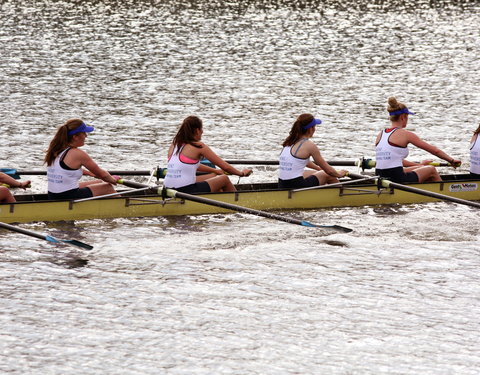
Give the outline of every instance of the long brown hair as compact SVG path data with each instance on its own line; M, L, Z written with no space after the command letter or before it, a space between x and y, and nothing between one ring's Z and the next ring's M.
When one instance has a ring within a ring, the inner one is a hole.
M57 156L64 150L67 148L72 139L73 135L69 136L68 132L77 128L83 124L83 121L80 119L71 119L66 121L63 125L58 128L56 133L50 144L45 156L44 161L48 166L52 165Z
M392 112L403 109L407 107L406 105L400 102L394 97L389 97L388 100L388 105L387 110L388 112ZM398 115L391 115L390 117L390 121L398 121L400 116L400 114L396 114Z
M479 125L475 131L474 130L474 134L479 134L480 132L480 123Z
M308 129L303 128L314 120L314 116L311 114L300 114L294 123L287 138L284 141L282 145L284 147L293 145L305 135Z
M196 129L203 129L203 124L200 118L196 116L189 116L184 119L176 135L173 140L173 149L177 148L177 154L180 150L181 146L188 144L201 149L201 146L197 144L197 142L194 137L195 137L195 133Z

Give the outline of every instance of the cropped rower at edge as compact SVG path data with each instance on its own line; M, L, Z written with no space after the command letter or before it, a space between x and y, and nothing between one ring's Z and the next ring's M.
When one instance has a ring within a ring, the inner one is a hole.
M443 151L421 139L418 135L405 129L408 123L409 115L416 115L408 109L406 105L400 102L393 96L388 99L388 105L387 109L391 123L389 128L382 130L377 136L375 144L376 146L376 175L398 183L413 182L430 182L443 181L435 167L429 164L433 160L425 160L420 163L416 163L406 160L409 153L408 145L412 144L448 162L455 168L461 165L460 160L450 156Z
M279 170L278 187L283 189L311 187L338 182L338 178L343 177L348 173L345 169L338 171L328 164L322 156L316 144L309 139L313 137L317 126L323 122L319 119L315 118L312 114L300 114L292 126L289 134L282 144L283 146L279 159ZM306 167L314 169L310 171L305 171ZM309 159L312 157L314 162Z

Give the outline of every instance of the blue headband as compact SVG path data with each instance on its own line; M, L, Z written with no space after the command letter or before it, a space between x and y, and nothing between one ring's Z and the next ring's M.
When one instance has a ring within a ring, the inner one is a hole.
M415 113L409 111L407 107L401 109L391 112L389 112L390 117L391 116L403 114L408 114L415 115Z
M305 124L302 128L305 130L306 130L312 127L322 123L323 122L319 119L315 119L315 117L311 122L306 125Z
M81 132L86 132L84 133L92 132L94 129L94 127L86 125L83 121L82 124L78 127L72 130L68 131L68 135L70 136Z

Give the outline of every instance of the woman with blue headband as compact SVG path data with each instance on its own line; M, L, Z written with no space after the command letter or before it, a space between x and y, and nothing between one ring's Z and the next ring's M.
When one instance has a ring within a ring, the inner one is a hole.
M279 162L279 188L285 189L311 187L338 182L338 178L346 175L348 171L344 170L337 171L326 162L322 156L318 148L310 139L315 132L316 125L321 124L321 120L315 118L310 114L301 114L297 119L293 125L288 136L283 143L283 149L280 155ZM312 171L305 171L306 167L313 169ZM309 159L312 157L314 162Z
M94 128L86 124L81 119L71 119L61 126L50 143L44 160L47 165L48 191L49 199L78 199L114 193L115 191L112 185L116 184L119 177L111 175L96 164L86 152L80 149L84 144L88 133L92 132ZM84 174L99 179L83 182L78 182Z
M390 116L391 126L387 129L381 131L378 135L376 141L376 174L397 183L414 182L442 181L441 177L434 166L429 165L432 160L425 160L420 163L412 162L405 160L409 153L408 148L408 144L412 144L440 158L445 160L455 167L460 165L461 161L450 156L436 147L424 141L414 133L405 129L407 125L409 115L414 115L415 113L409 111L405 104L398 102L395 97L388 98L388 105L387 110Z

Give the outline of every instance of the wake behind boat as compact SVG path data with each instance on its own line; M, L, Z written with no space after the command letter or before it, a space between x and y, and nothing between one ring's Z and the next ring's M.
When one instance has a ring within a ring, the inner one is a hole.
M120 196L95 199L77 202L70 200L49 201L46 194L22 194L14 196L18 202L12 203L0 204L0 222L11 223L22 223L40 221L55 221L160 216L211 214L233 212L227 209L177 198L162 197L155 191L151 189L146 191L125 192ZM350 184L326 186L317 189L299 190L280 190L276 183L244 184L236 185L237 192L204 193L199 196L230 204L243 206L259 210L291 210L320 209L332 207L348 207L377 205L422 203L439 201L438 199L393 188L383 188L370 181L359 181ZM407 184L410 186L452 197L475 201L480 200L480 179L472 180L468 174L442 175L442 182L420 183ZM344 183L350 179L341 179Z

